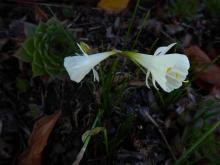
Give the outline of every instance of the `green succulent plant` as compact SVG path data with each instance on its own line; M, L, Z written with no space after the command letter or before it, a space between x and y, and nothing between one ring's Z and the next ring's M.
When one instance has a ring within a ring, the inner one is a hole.
M63 64L64 57L71 55L78 54L82 53L77 44L77 43L68 30L64 28L64 27L57 19L53 18L44 23L41 23L37 26L31 29L31 33L27 37L27 38L17 53L17 57L22 60L26 62L31 62L32 68L33 76L38 76L42 75L47 74L52 77L57 77L64 74L65 70Z

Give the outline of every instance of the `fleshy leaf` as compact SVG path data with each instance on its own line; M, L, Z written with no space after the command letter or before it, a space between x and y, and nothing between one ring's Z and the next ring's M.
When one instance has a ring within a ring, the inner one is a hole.
M32 63L32 69L33 75L34 77L39 76L43 74L44 74L44 68L40 66L35 64L36 63Z
M33 24L29 23L25 23L25 35L28 37L30 37L34 35L36 31L36 28L37 26Z
M65 68L64 70L63 62L65 57L71 55L82 54L82 52L79 48L74 38L70 32L66 29L64 27L61 22L59 22L56 18L52 18L45 23L41 23L32 31L30 36L26 36L28 37L19 50L16 55L20 59L24 61L32 63L33 76L39 76L45 74L49 74L50 76L57 77L65 73Z
M22 48L21 48L16 52L15 56L21 60L25 62L31 62L32 60L32 56L31 56Z

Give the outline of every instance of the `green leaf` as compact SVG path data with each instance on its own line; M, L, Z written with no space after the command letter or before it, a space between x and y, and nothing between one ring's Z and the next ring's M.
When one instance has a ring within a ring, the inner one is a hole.
M60 21L55 17L51 17L53 18L50 18L47 22L48 25L55 24L60 24L61 25Z
M33 54L33 63L34 63L39 66L43 67L43 60L40 53L38 52L40 51L35 51Z
M59 64L61 64L63 60L61 58L59 59L56 58L52 55L44 54L44 59L48 64L49 65L53 65L51 66L57 67L62 66Z
M28 37L33 36L35 33L37 26L33 24L29 23L25 23L25 35Z
M45 33L47 28L47 24L43 23L40 23L37 27L36 29L36 33Z
M87 43L81 42L79 44L82 49L85 53L89 53L91 48L90 49L89 45L85 44Z
M43 33L37 33L34 38L34 47L36 48L40 48L40 46L42 39L44 35Z
M40 66L35 64L36 63L32 63L32 69L33 75L34 77L43 75L45 73L44 68Z
M46 67L45 70L51 77L55 77L63 75L65 73L65 69L61 67L57 68L54 68Z
M96 135L102 131L106 130L105 129L104 127L96 127L90 130L87 130L82 136L82 142L84 143L88 137Z
M15 53L15 57L16 57L25 62L31 62L32 61L32 57L22 48L21 48Z
M44 74L45 72L43 60L42 61L41 55L37 50L35 53L34 51L32 65L33 76L39 76Z
M32 51L33 53L35 50L34 44L34 40L32 36L31 38L28 38L23 45L23 48L27 53L31 58Z

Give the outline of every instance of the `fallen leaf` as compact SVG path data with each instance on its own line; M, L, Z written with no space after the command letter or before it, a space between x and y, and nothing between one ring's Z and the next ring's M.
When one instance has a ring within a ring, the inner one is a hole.
M127 6L129 2L129 0L100 0L99 4L98 2L98 7L104 10L108 13L111 14L116 14L122 11L127 8Z
M212 64L212 62L211 60L206 53L201 50L198 46L190 46L189 48L185 49L185 53L189 58L191 62L192 63L194 64L196 73L197 73L197 85L198 85L203 88L205 88L207 87L203 85L205 84L208 84L212 86L212 88L215 87L220 87L220 66L219 68L216 64Z
M194 46L190 46L190 47L185 49L186 54L190 59L191 60L196 64L201 66L201 65L205 64L209 64L211 61L211 59L207 56L205 52L203 52L198 46L192 45Z
M53 114L48 116L42 117L42 118L35 122L31 136L29 138L28 142L28 146L26 150L21 154L17 162L17 165L41 165L42 155L43 150L46 145L50 134L54 127L56 123L56 122L61 114L61 111L58 111Z

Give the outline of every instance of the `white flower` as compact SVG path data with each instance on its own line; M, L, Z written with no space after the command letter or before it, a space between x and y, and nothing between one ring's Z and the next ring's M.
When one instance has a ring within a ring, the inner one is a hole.
M94 68L96 65L110 56L116 53L115 51L111 51L107 52L99 53L91 55L87 55L81 48L80 46L79 46L81 50L83 53L83 55L65 57L64 62L64 66L66 69L70 77L70 79L78 83L93 69L94 79L95 80L99 81L99 77L97 72Z
M159 47L155 52L153 56L139 53L129 52L124 52L128 57L143 68L147 70L146 75L146 84L149 88L148 79L151 73L152 78L152 82L155 88L158 89L156 85L156 81L164 91L169 92L170 92L180 87L188 74L188 70L190 66L189 60L188 59L186 55L174 53L172 54L166 54L166 52L176 43L174 43L170 45L165 47Z

